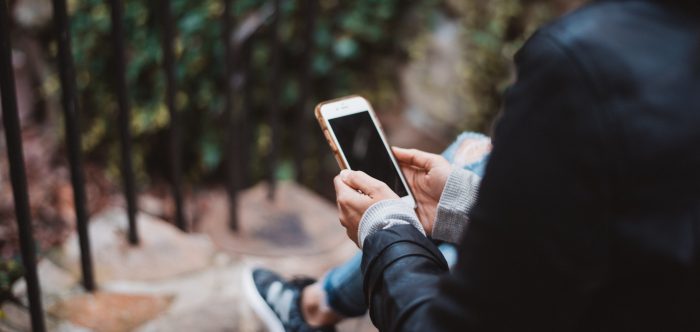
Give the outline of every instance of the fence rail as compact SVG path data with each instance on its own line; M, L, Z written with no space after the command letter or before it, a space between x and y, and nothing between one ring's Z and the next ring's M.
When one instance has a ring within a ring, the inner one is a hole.
M11 52L9 0L0 0L0 89L8 156L22 260L27 287L32 327L34 331L45 331L40 286L36 266L36 255L30 215L28 194ZM250 118L247 113L234 111L234 95L240 95L243 109L247 109L251 101L250 40L258 33L252 33L243 40L237 40L233 32L232 0L222 0L224 8L221 22L224 47L225 103L224 108L226 137L225 148L226 170L226 184L229 200L231 218L229 224L232 231L238 230L237 209L237 193L251 172L241 160L250 160L251 147L243 142L249 142L252 131L243 124ZM88 226L87 199L81 147L80 115L69 29L69 18L66 9L66 0L53 0L54 22L58 48L58 58L64 115L68 158L70 167L80 248L83 285L88 292L98 288L94 281ZM130 124L129 92L126 79L127 66L125 44L123 3L119 0L108 0L111 12L113 54L114 60L113 73L118 112L119 141L121 146L121 173L128 217L128 242L138 244L136 185L134 178ZM175 101L177 91L173 42L176 33L169 0L159 0L157 13L153 13L160 23L163 58L163 73L166 84L165 100L170 116L168 146L172 195L175 202L175 223L181 230L187 230L182 190L181 124ZM267 110L272 139L267 159L266 177L269 182L269 199L275 198L275 174L279 151L280 134L279 113L280 50L279 29L281 0L270 0L273 10L272 19L266 22L269 33L266 40L270 45L272 56L270 63L271 74ZM311 79L310 60L313 50L313 33L318 0L304 0L305 28L303 32L304 46L299 76L301 91L299 118L295 128L301 135L295 149L298 157L294 161L297 170L303 170L303 158L308 152L304 133L311 117L305 112L311 92ZM234 84L234 77L242 77L241 84ZM296 175L301 180L304 174L300 172Z
M79 241L83 284L86 290L93 292L95 288L88 230L88 217L86 209L86 201L85 184L83 168L79 119L79 109L77 98L74 64L72 55L67 12L65 0L53 0L53 7L55 30L58 43L59 73L62 89L62 100L67 146L74 199L74 204Z
M228 195L229 213L229 228L233 231L238 231L238 217L237 210L238 200L237 193L240 187L240 165L239 158L234 157L240 153L240 139L242 138L237 123L237 119L234 113L233 96L234 65L236 61L240 59L240 47L235 46L232 42L232 31L234 23L231 14L231 0L223 0L224 4L221 23L222 27L222 40L224 47L224 109L226 137L225 147L226 161L226 187Z
M159 10L156 14L159 19L161 27L161 36L163 56L163 69L166 85L165 102L170 115L169 140L170 177L173 197L175 204L175 223L181 230L186 231L187 227L184 212L182 190L182 163L180 150L182 138L181 140L180 116L175 104L175 98L177 90L175 74L175 59L173 46L174 32L174 28L170 0L159 0Z
M29 302L32 327L34 331L43 332L45 328L40 288L36 266L36 257L29 206L21 133L17 105L11 49L10 36L10 18L8 2L3 0L0 6L0 94L2 98L2 115L5 132L16 218L19 232L20 246Z
M279 116L278 108L280 84L279 66L280 60L279 54L280 52L279 29L280 11L281 0L272 0L274 4L274 13L271 24L270 31L270 50L271 55L270 66L270 81L268 113L268 117L270 132L270 146L266 161L267 167L267 179L269 187L268 194L268 199L273 200L275 196L276 180L275 173L277 166L280 137L279 132Z
M115 64L113 74L115 82L118 105L118 118L119 136L121 148L121 169L124 193L127 207L128 227L128 241L133 245L138 244L139 240L136 218L137 205L136 198L136 193L133 168L130 123L130 110L128 102L128 89L126 79L126 66L123 19L123 5L121 0L110 0L112 31L112 38L114 45L114 54Z

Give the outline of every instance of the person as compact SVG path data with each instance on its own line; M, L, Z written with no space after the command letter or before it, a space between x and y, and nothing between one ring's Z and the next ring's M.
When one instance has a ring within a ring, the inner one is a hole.
M333 326L346 318L363 316L367 310L362 289L362 277L360 266L362 255L358 253L345 263L329 271L319 281L304 277L287 280L272 271L262 268L255 268L248 272L245 287L249 302L270 331L334 331ZM491 140L482 134L473 132L466 132L459 135L453 143L440 155L430 154L414 150L399 149L395 148L395 155L407 177L407 182L411 188L418 188L425 179L413 170L419 167L425 168L427 163L441 165L442 176L447 176L451 168L463 170L471 180L472 196L464 198L473 201L480 179L483 175L491 147ZM431 237L439 242L438 248L448 264L456 261L456 250L454 245L465 228L464 220L456 220L452 223L437 217L441 212L439 208L434 211L419 210L421 221L429 231ZM417 200L426 200L421 196L416 196Z
M360 172L344 171L334 180L342 224L362 248L363 287L373 324L384 331L700 331L700 115L700 6L697 1L612 0L596 1L538 30L516 54L517 80L506 94L504 109L493 136L493 150L458 251L458 261L452 272L416 220L419 216L382 183ZM445 184L439 204L459 206L458 192L465 189L464 178L452 171Z

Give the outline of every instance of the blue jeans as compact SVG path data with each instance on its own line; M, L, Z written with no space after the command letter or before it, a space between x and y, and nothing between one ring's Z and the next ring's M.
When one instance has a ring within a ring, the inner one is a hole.
M328 304L334 311L346 317L353 317L362 316L367 310L367 306L365 303L363 291L363 277L361 269L362 252L359 252L344 264L334 268L327 273L322 282ZM459 146L465 139L489 139L485 136L477 133L465 132L460 135L442 154L448 161L452 162ZM442 243L438 247L451 268L457 259L457 252L456 247L452 244ZM488 154L481 159L463 167L481 176L483 175L488 158Z

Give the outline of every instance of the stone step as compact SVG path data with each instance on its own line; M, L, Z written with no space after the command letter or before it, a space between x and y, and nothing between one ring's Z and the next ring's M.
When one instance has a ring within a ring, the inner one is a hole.
M225 191L211 190L200 193L195 199L206 206L194 233L184 233L169 223L142 213L137 214L141 243L135 247L126 242L126 214L123 208L112 208L93 217L89 227L95 269L99 290L93 294L85 293L80 285L79 253L77 234L72 234L65 244L39 262L39 273L49 329L56 331L265 331L264 327L248 305L243 295L243 275L252 266L266 266L288 276L299 274L318 277L329 268L341 263L358 251L347 238L337 219L336 207L294 183L282 182L275 201L267 200L265 184L261 184L242 193L240 197L240 229L238 233L228 231L228 209ZM26 308L5 304L3 311L13 313L14 320L0 318L0 331L28 331L29 327ZM344 321L339 331L376 331L366 318ZM25 297L26 289L20 281L13 289L17 297Z

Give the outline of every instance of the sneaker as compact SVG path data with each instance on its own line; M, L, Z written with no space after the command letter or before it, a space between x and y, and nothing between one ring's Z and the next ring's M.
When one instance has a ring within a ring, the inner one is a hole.
M252 307L267 327L269 332L335 332L335 327L329 327L315 328L310 326L305 322L300 306L301 291L308 285L313 284L316 280L305 278L297 278L287 281L275 273L265 269L257 268L244 275L244 289Z

